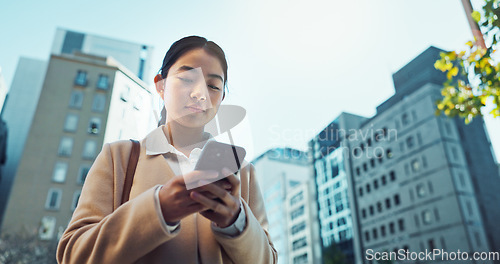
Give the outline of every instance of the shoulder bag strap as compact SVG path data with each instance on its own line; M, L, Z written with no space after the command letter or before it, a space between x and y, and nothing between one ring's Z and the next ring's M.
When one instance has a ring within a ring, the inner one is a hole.
M123 204L129 200L130 193L132 186L135 172L139 157L140 153L140 144L138 141L130 139L132 143L132 148L127 167L123 190L122 195L121 204Z

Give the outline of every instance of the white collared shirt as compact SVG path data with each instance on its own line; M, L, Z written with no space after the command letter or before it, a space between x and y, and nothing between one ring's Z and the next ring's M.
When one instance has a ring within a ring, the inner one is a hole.
M196 164L202 151L200 148L194 148L190 153L188 158L184 153L179 151L172 145L168 141L163 131L163 126L160 126L151 132L146 138L146 155L163 155L170 166L175 175L183 175L192 171L193 171ZM246 215L243 207L240 204L240 213L233 224L225 228L221 228L212 223L212 229L229 236L237 236L242 232L246 225ZM179 224L172 226L163 221L168 231L173 232L178 229ZM159 193L160 188L157 188L155 194L155 201L157 204L156 208L160 208ZM205 142L205 144L209 141L215 141L211 134L204 132L209 139ZM162 215L161 208L159 214Z

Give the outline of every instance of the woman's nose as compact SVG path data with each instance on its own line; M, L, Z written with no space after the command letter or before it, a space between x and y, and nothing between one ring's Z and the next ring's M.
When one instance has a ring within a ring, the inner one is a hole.
M208 88L204 81L200 81L194 86L190 94L191 98L195 99L199 101L206 101L209 99Z

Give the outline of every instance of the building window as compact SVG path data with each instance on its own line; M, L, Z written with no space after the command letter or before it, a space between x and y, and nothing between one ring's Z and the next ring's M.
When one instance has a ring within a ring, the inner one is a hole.
M369 207L369 212L372 217L374 213L374 208L371 204Z
M290 200L290 205L292 206L303 200L303 191L300 192L293 196ZM326 190L328 190L327 188Z
M291 214L291 219L293 220L303 215L304 215L304 206L300 206L299 208L292 211Z
M466 201L466 204L467 210L470 216L474 215L473 214L473 212L471 204L469 201Z
M336 206L336 212L339 212L343 210L344 208L343 204L341 203L337 203Z
M63 183L65 181L68 167L68 164L64 162L57 162L55 165L52 178L52 181L59 183Z
M426 225L431 223L431 214L429 210L424 210L422 213L422 220L425 225L426 223Z
M68 156L68 158L71 154L73 145L73 139L68 137L63 137L61 139L58 151L58 154L61 156Z
M293 263L294 264L307 264L308 262L308 257L307 253L305 253L299 256L295 257L294 256Z
M363 163L363 169L366 173L367 169L367 163Z
M391 208L391 200L388 198L385 199L386 208L389 209Z
M96 141L92 140L86 140L83 151L82 156L83 158L88 159L94 159L96 154L97 146L97 145Z
M413 173L414 172L418 172L420 169L420 163L417 159L413 159L415 160L412 160L411 165Z
M404 231L405 229L404 222L404 218L403 220L402 218L398 220L398 225L399 231Z
M80 167L77 180L77 183L83 185L86 179L88 173L90 169L90 167L86 165L84 165Z
M429 239L428 242L429 247L429 251L433 251L435 248L435 244L433 239Z
M108 75L100 74L98 79L96 87L99 89L103 90L107 90L109 87L109 79Z
M74 132L77 130L78 120L78 115L70 113L66 116L64 127L64 131L69 132Z
M94 95L93 100L92 107L92 111L97 112L102 112L104 111L106 99L106 95L104 94L99 93Z
M382 185L386 185L387 182L386 177L384 174L381 178Z
M74 84L80 86L86 86L87 84L87 73L86 71L78 70L76 77L74 81Z
M393 153L392 153L391 149L387 149L386 152L386 156L389 160L390 159L393 157Z
M397 195L394 195L394 202L395 206L399 205L400 203L400 198L399 194L395 194Z
M434 208L434 213L436 221L439 221L440 219L439 213L437 208Z
M366 187L366 193L370 193L371 191L370 184L367 184Z
M385 225L382 225L380 228L382 238L383 237L387 236L386 235L386 229Z
M293 242L293 250L296 250L304 247L307 246L307 242L306 237L303 237Z
M60 203L62 194L62 190L60 189L55 188L51 188L48 193L45 205L45 208L48 210L58 210L60 206Z
M453 159L456 160L458 159L458 156L456 147L451 147L452 155L453 155Z
M392 234L396 233L395 232L395 227L394 222L390 222L392 223L389 223L389 232Z
M378 233L376 228L374 228L372 229L373 239L377 239L378 237Z
M421 198L425 196L426 195L425 186L423 183L419 183L421 184L417 184L416 189L417 196Z
M366 218L366 210L364 209L362 209L361 214L362 212L362 217L363 219Z
M45 216L41 219L40 226L38 232L39 238L42 240L49 240L53 239L56 225L56 218L52 216Z
M98 117L92 117L90 120L88 129L88 133L91 134L98 134L100 130L101 124L101 119Z
M402 116L402 124L404 125L408 125L409 123L409 119L408 114L404 113Z
M410 149L414 147L414 140L412 136L409 136L406 140L406 144L409 150Z
M304 221L300 223L293 226L292 227L292 235L293 235L305 229L306 225Z
M362 197L363 195L363 188L361 188L363 187L359 188L359 196Z
M370 235L368 231L365 231L365 239L367 242L370 241Z
M378 181L376 178L373 182L374 188L374 189L378 189L379 186Z
M82 107L83 101L83 96L84 96L82 91L78 91L74 90L76 91L72 91L70 98L69 107L72 108L79 109Z
M370 164L372 168L375 167L375 159L372 158L370 161Z
M390 180L393 181L397 180L396 179L395 172L394 171L390 171L389 176L390 176Z
M382 210L382 203L381 202L377 202L377 211L380 213Z
M462 187L465 187L465 179L463 173L458 173L459 179Z
M71 206L71 210L74 211L76 208L78 204L79 198L80 198L81 192L80 190L76 191L75 192L73 195L73 198Z

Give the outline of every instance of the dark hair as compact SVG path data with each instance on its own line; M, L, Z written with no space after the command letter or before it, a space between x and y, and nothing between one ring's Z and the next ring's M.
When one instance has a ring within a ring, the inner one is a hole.
M164 80L167 77L169 69L181 56L190 51L195 49L202 48L208 53L214 56L218 59L221 64L224 73L223 96L225 96L225 92L227 80L227 71L228 67L224 52L217 44L212 41L208 41L206 38L197 36L188 36L174 42L169 49L166 54L164 58L162 66L160 70L160 74ZM166 120L166 111L165 107L163 107L160 120L158 126L165 124Z

